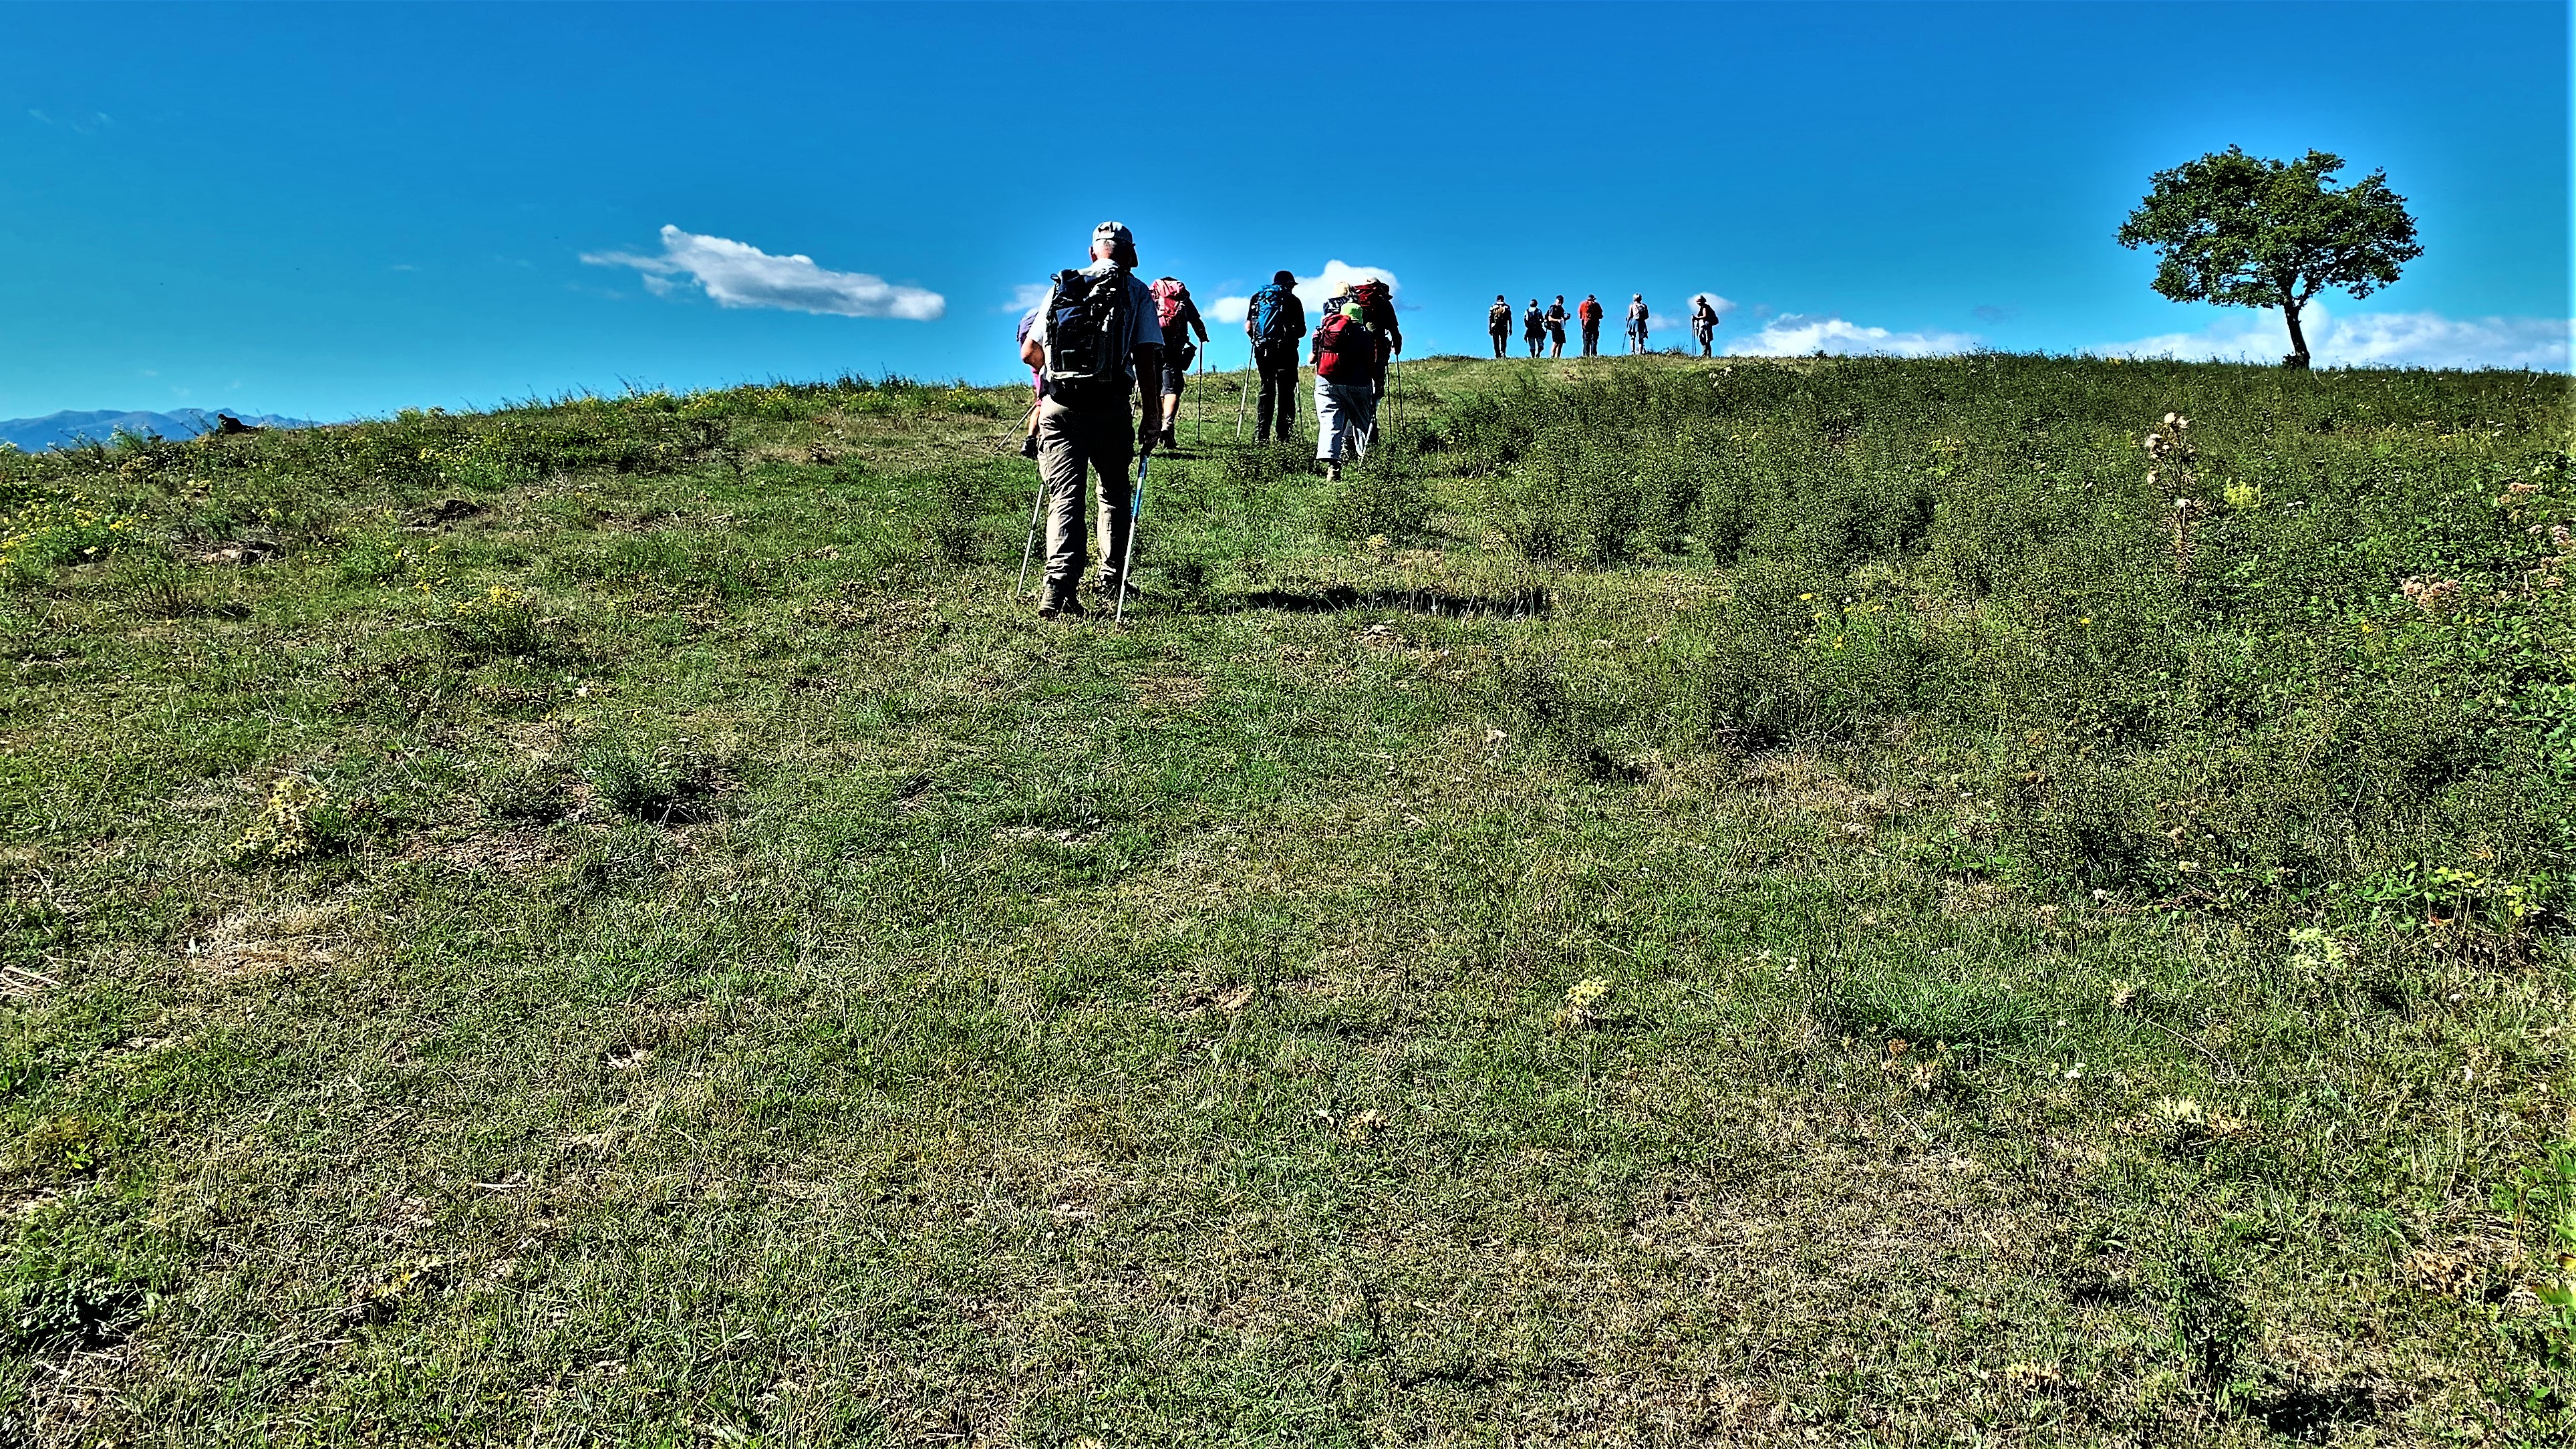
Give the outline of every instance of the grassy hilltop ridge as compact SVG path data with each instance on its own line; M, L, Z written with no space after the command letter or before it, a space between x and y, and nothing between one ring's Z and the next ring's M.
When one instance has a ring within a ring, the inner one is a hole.
M1973 357L1932 361L1407 363L1383 449L1339 484L1234 437L1235 380L1207 378L1151 474L1130 620L1044 624L1010 594L1035 476L1016 451L1023 391L861 382L569 402L0 460L0 1163L10 1206L0 1443L826 1443L2560 1443L2576 1422L2576 1314L2556 1305L2576 1242L2568 929L2576 846L2576 508L2566 378Z

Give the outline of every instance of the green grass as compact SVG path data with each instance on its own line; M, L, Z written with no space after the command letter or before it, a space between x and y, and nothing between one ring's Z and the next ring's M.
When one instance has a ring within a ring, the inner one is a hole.
M607 399L34 458L0 454L0 1108L9 1226L0 1440L33 1443L1083 1444L2564 1442L2576 1401L2561 1251L2576 1251L2568 935L2576 731L2566 379L2522 374L2326 373L1988 357L1918 362L1409 363L1385 448L1338 485L1232 438L1230 381L1207 383L1207 441L1155 462L1129 623L1044 624L1010 595L1034 472L1016 456L1018 394L887 382ZM2140 449L2168 409L2191 418L2183 470Z

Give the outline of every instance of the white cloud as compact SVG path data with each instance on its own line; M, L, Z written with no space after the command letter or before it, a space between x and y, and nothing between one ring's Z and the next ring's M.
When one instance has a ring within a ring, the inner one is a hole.
M829 271L802 254L774 256L751 245L719 237L693 234L666 224L660 232L663 251L658 257L619 252L582 254L581 261L592 265L633 267L640 272L646 289L658 296L670 294L686 276L720 306L730 308L771 308L830 315L928 321L944 315L944 298L934 291L891 284L872 274Z
M1766 323L1758 332L1730 340L1722 349L1727 356L1806 356L1820 351L1839 355L1883 355L1918 357L1972 351L1980 341L1972 334L1941 332L1900 332L1881 327L1855 325L1837 316L1783 314Z
M1045 303L1051 294L1053 283L1049 282L1015 284L1008 310L1015 315L1024 315Z
M2490 367L2564 370L2570 366L2571 322L2565 319L2488 317L2455 320L2433 312L2363 313L2343 318L2312 302L2301 315L2314 363L2320 366ZM2291 350L2286 325L2277 309L2232 314L2197 332L2167 334L2088 349L2097 355L2275 363Z
M1333 296L1351 283L1371 277L1387 283L1391 299L1401 297L1401 284L1393 272L1381 267L1356 266L1334 259L1328 261L1320 273L1313 275L1297 274L1293 290L1311 315ZM1219 297L1206 310L1207 317L1220 323L1240 324L1248 314L1249 297Z

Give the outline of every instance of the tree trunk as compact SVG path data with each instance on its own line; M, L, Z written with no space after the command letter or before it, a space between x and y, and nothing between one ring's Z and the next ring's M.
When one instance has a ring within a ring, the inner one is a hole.
M2300 317L2303 303L2297 298L2285 291L2282 298L2282 307L2293 351L2282 361L2285 367L2298 370L2309 369L2311 362L2311 353L2303 332Z

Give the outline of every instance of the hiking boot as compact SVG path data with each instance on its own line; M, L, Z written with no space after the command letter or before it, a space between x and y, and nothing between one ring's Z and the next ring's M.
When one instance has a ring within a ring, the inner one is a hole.
M1175 429L1167 427L1162 431L1157 446L1167 449L1177 449L1179 445Z
M1338 459L1327 460L1325 477L1327 482L1339 482L1342 478L1342 465Z
M1101 607L1114 608L1119 601L1122 584L1107 577L1095 579L1095 587L1100 597ZM1141 598L1141 588L1130 579L1123 583L1124 597L1131 602Z
M1021 452L1024 457L1033 460L1038 459L1040 450L1036 435L1032 433L1024 436Z
M1062 617L1081 618L1086 611L1077 595L1069 591L1061 594L1050 592L1039 606L1037 613L1041 619L1053 620Z

